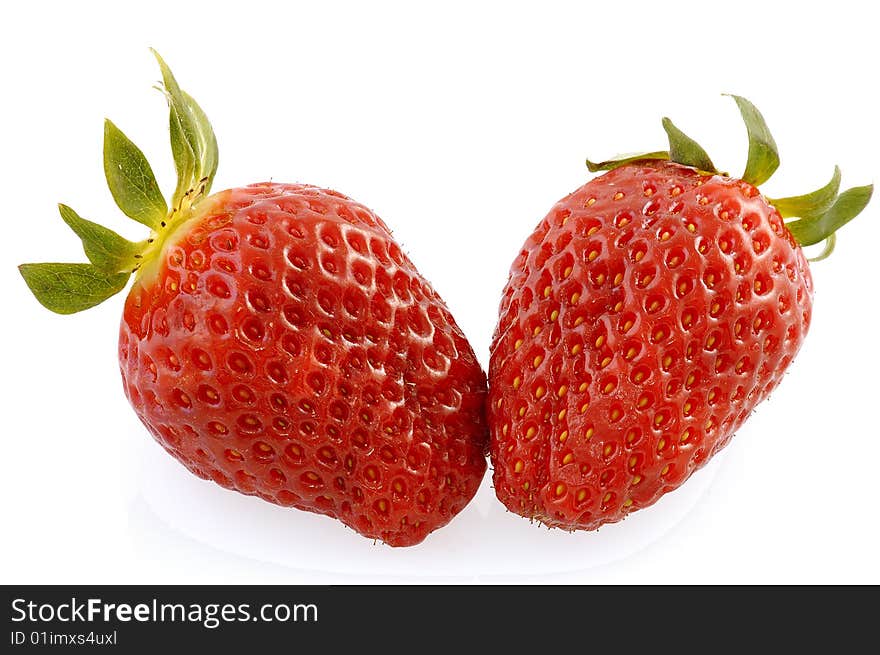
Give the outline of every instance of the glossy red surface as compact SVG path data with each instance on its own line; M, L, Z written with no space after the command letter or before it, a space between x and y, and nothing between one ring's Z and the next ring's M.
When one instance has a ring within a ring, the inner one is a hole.
M457 514L473 496L486 469L485 376L446 306L398 247L384 223L367 208L335 192L307 186L266 183L223 192L204 201L201 213L168 239L153 269L136 282L127 300L120 331L119 356L125 390L135 410L158 442L195 474L229 488L275 503L333 516L364 535L395 545L413 545Z
M667 161L624 166L592 180L556 204L525 243L510 271L491 352L489 414L496 495L510 510L548 524L569 529L592 529L649 505L678 486L727 443L755 406L773 390L802 344L810 322L812 287L807 262L777 213L750 184L718 175L708 175Z

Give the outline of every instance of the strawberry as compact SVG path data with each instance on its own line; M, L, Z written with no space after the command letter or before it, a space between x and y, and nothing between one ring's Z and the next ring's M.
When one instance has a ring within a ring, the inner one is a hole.
M683 483L727 443L753 410L776 387L801 346L810 324L813 290L808 263L800 247L826 241L825 257L833 246L835 231L862 210L872 194L870 185L839 193L839 169L829 184L809 195L770 200L755 188L771 176L779 162L775 144L760 112L744 98L735 97L749 132L749 160L741 179L717 172L705 151L670 122L663 121L670 143L669 151L643 153L587 166L605 172L556 203L527 240L511 268L491 349L489 411L494 486L498 498L513 512L553 527L592 530L648 506Z
M486 468L485 377L470 346L441 299L404 254L382 219L364 206L335 191L302 184L261 183L208 195L217 165L217 142L203 111L179 86L158 54L169 106L172 148L179 179L169 210L141 151L108 120L105 126L105 171L109 187L122 212L152 229L149 238L135 244L61 206L62 219L81 237L90 264L24 264L19 269L36 298L49 309L63 314L84 310L122 290L134 272L121 321L118 354L125 393L140 419L159 444L194 474L219 485L275 503L334 517L364 536L395 546L414 545L458 514L476 493Z

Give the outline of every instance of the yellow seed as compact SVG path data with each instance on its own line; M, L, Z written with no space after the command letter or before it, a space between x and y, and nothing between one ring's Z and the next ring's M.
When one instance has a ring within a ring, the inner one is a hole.
M689 439L690 435L690 429L688 428L681 434L680 439L681 442L685 442Z
M543 294L545 298L550 296L552 289L550 285L546 286L543 292Z
M694 374L689 374L689 375L686 382L686 387L690 387L694 382L695 378Z
M614 421L618 420L622 414L621 410L619 408L615 408L611 411L610 416L611 420Z
M610 357L605 357L600 363L599 369L600 368L601 369L606 367L612 360L612 358Z
M665 476L669 471L669 465L666 465L661 471L661 476Z
M596 203L596 198L592 197L588 199L585 204L586 204L587 207L589 207Z
M564 270L562 278L564 279L571 275L573 269L570 265L569 267L568 267Z
M536 398L540 398L545 394L546 390L543 386L539 386L535 391L535 396Z
M540 365L543 360L543 356L539 355L537 355L533 360L533 367L536 368Z
M623 504L624 507L629 507L633 504L633 500L631 499L626 499Z
M525 414L526 410L525 406L524 406L520 408L518 413L520 417L523 417Z
M626 436L626 442L630 444L634 442L636 438L637 434L635 429L630 429ZM631 458L633 464L636 458Z
M561 410L557 416L557 417L559 421L563 420L568 410L564 409L562 410Z
M637 353L637 351L636 347L632 346L627 350L627 351L624 357L628 361L633 359Z
M504 425L502 428L502 435L506 436L508 434L509 430L509 424L504 424Z
M692 405L688 400L683 406L683 412L685 415L689 415L691 411L692 407Z
M634 455L629 458L628 463L628 467L632 468L636 465L637 461L636 455L635 457Z
M664 370L668 369L672 363L672 359L671 355L665 355L662 361L662 363Z
M582 414L586 412L589 406L589 404L588 403L584 403L581 407L580 409L580 413Z
M647 396L642 395L639 399L638 403L638 407L644 407L648 404L648 400Z
M603 455L606 457L610 455L613 450L613 445L609 444L604 447L603 451Z
M529 427L524 437L528 440L532 439L537 433L537 431L535 427Z
M665 417L663 414L659 414L655 416L654 422L655 426L659 426L663 424L665 421ZM661 439L661 443L665 443L665 441Z
M593 427L589 427L586 431L584 435L585 440L590 440L594 434L595 432L594 428Z
M583 502L587 496L587 491L584 489L580 489L582 490L579 490L576 496L576 501L579 503Z
M605 276L603 273L599 273L596 277L595 279L595 283L600 286L605 283Z
M609 381L605 386L603 391L607 394L614 390L615 386L614 382Z
M523 344L523 340L521 339L517 339L515 342L514 346L514 350L518 350L522 345Z
M583 316L579 317L575 320L574 325L576 327L582 324L585 320Z
M580 293L576 292L574 293L573 293L570 299L570 304L575 305L579 301L580 297Z
M566 488L564 484L560 483L558 483L555 488L555 493L556 497L561 497L565 492Z
M644 380L645 376L645 373L641 370L637 370L639 371L636 371L633 378L636 383L640 383Z
M617 273L614 278L613 282L615 286L621 284L622 280L623 282L623 277L624 277L622 273Z
M588 383L584 382L579 386L579 392L583 393L588 387Z
M562 463L564 465L571 463L574 459L574 457L572 453L569 453L564 456Z
M559 311L554 309L551 313L550 318L551 321L555 321L558 317L559 315Z
M518 376L514 378L513 383L513 387L515 390L519 388L521 384L521 378Z
M572 355L576 355L582 350L582 346L579 344L575 344L571 349L571 353Z
M665 231L661 233L660 238L661 241L666 241L671 237L671 233L669 231Z
M524 468L524 462L521 460L517 460L514 465L514 473L518 473L517 474L522 472Z
M632 480L631 483L632 486L638 485L641 481L643 476L639 475L635 475Z
M594 249L589 252L587 258L590 262L594 260L598 257L599 253L599 251Z
M699 200L699 204L704 205L708 204L709 202L709 198L705 196L702 196Z
M644 251L639 250L635 255L635 261L638 262L644 257L645 253L645 251Z
M623 198L624 196L623 192L618 191L618 192L614 194L613 199L614 200L619 200Z
M605 341L605 336L603 335L599 335L595 341L595 348L601 348Z
M568 437L569 433L568 430L563 430L560 434L558 438L560 442L560 443L564 443Z
M538 326L534 328L533 332L533 336L536 336L540 334L542 330L542 326Z
M627 320L623 325L623 331L624 333L629 331L632 327L634 323L635 322L631 320Z
M525 482L522 486L522 488L524 491L528 491L530 486L529 482Z
M558 397L563 397L567 392L567 386L565 385L561 385L563 386L560 386L557 392Z
M598 226L592 226L587 232L587 236L591 236L597 232L598 232L599 228Z
M688 231L692 233L694 233L696 230L696 225L693 223L688 223L687 226Z
M603 499L603 503L606 503L610 501L613 496L612 492L608 492L604 495Z

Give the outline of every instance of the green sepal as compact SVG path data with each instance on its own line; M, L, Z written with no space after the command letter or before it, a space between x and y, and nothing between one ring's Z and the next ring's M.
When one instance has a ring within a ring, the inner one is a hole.
M743 180L757 186L767 181L777 169L780 162L777 146L761 113L752 103L743 97L725 93L735 100L747 129L749 145L747 162L745 170L742 176Z
M593 162L587 158L586 165L590 172L609 171L637 161L646 160L669 160L669 152L665 151L654 151L652 152L643 152L622 154L610 159L599 162Z
M680 164L693 167L706 172L717 173L717 170L706 152L698 143L689 137L673 124L669 118L665 117L662 120L662 125L667 134L669 141L669 155L671 160Z
M130 276L130 272L114 273L109 274L91 264L49 263L23 264L18 267L21 274L32 293L43 306L57 314L72 314L95 306L123 289Z
M123 134L108 118L105 122L104 139L104 168L108 186L118 207L129 217L153 229L158 229L169 211L148 161L140 149Z
M193 98L186 92L182 91L183 96L196 123L203 141L200 176L197 181L200 185L199 192L203 195L208 195L219 164L219 149L214 131L205 113Z
M828 238L844 225L857 216L866 206L872 197L873 185L854 187L841 193L827 211L818 218L797 220L787 223L786 226L801 246L807 246L822 242Z
M823 249L819 255L807 258L809 262L818 262L828 258L834 251L836 244L836 233L833 233L825 240Z
M84 251L90 262L97 268L108 273L114 273L133 270L136 263L136 258L143 249L145 244L137 244L126 239L110 229L81 217L71 208L63 204L58 204L59 211L63 220L77 235L81 239Z
M178 182L172 200L173 207L180 207L182 201L190 195L206 195L210 189L219 161L219 153L215 134L204 112L191 96L181 90L170 69L158 53L152 50L162 73L164 92L169 105L169 118L171 145L178 177Z
M791 218L796 217L804 219L816 219L822 216L832 205L837 197L840 185L841 175L839 167L835 166L832 178L826 185L808 194L768 200L777 210L783 218Z

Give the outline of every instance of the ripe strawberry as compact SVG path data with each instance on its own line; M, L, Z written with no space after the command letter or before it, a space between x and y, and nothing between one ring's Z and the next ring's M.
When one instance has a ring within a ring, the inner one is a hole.
M489 415L495 493L509 510L554 527L591 530L649 505L678 486L725 445L755 407L776 387L801 345L810 324L813 282L801 246L834 239L834 231L861 211L870 199L871 187L854 188L839 195L839 169L826 187L804 196L768 201L757 189L778 166L775 144L759 112L746 99L735 97L750 134L749 162L741 180L717 172L703 150L664 118L671 151L642 154L590 165L591 170L608 170L558 202L529 237L513 265L503 296L491 353ZM783 217L800 217L786 226Z
M27 264L20 271L39 301L54 312L69 313L85 309L120 291L135 272L120 327L119 359L125 391L139 418L163 447L197 476L274 503L333 516L365 536L396 546L414 545L451 520L475 494L486 468L485 377L468 343L442 301L401 250L383 221L366 207L337 192L301 184L263 183L207 195L217 164L216 140L202 110L178 85L158 54L171 111L171 138L179 179L169 212L143 154L108 120L105 132L105 169L109 186L122 211L153 229L149 239L135 244L61 206L62 217L82 239L91 264Z

